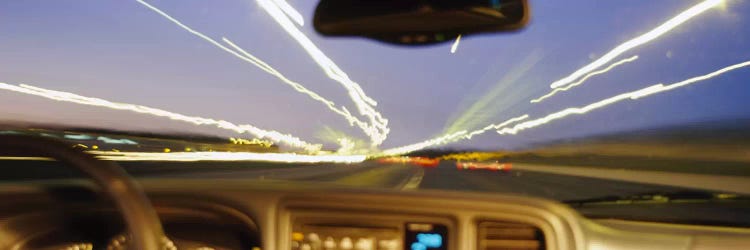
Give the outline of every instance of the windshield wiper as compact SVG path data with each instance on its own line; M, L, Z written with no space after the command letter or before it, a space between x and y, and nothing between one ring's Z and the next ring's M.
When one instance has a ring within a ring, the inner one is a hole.
M597 205L631 204L643 204L652 203L656 204L671 203L703 203L712 202L735 201L741 200L750 201L750 196L743 196L734 194L722 193L716 193L704 191L679 191L675 192L655 192L643 193L621 196L614 195L584 199L563 201L563 203L573 206L579 206L596 204Z

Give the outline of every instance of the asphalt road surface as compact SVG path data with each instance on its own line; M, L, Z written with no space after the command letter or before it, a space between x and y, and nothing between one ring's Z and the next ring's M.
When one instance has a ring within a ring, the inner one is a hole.
M385 164L369 161L358 164L310 164L296 165L272 163L244 162L126 162L120 163L131 175L142 178L165 177L198 178L238 178L250 181L285 180L308 182L313 183L322 182L349 186L408 190L415 189L428 189L521 194L558 200L572 200L615 195L629 195L641 193L682 191L686 189L666 186L562 174L528 171L523 164L514 164L514 169L508 172L483 170L458 170L453 161L442 161L437 167L422 167L410 164L391 163ZM1 161L0 166L0 180L24 180L74 177L77 173L62 166L54 166L58 162L44 161Z
M641 193L681 191L686 189L667 186L585 177L521 170L525 166L517 163L515 169L508 172L483 170L458 170L453 161L442 161L437 167L423 167L410 164L386 164L371 162L350 165L342 164L338 165L324 164L297 166L291 166L280 164L260 164L264 167L245 166L241 163L236 166L217 169L210 166L201 167L199 162L189 169L181 167L159 173L153 172L160 167L152 166L145 166L141 163L130 163L126 166L132 174L139 176L168 176L198 178L214 177L223 178L241 178L249 181L278 180L288 180L310 182L323 182L351 186L409 190L414 189L428 189L521 194L558 200L572 200L615 195L628 195Z
M408 164L385 164L370 161L357 164L288 164L249 162L120 162L121 166L138 179L165 177L192 178L228 178L254 182L285 180L300 184L319 185L323 183L340 186L403 190L407 192L423 189L517 194L562 201L624 196L650 193L690 191L682 188L615 180L610 177L627 176L617 170L602 168L597 169L611 171L613 175L594 178L580 175L596 173L580 167L568 167L552 166L540 170L541 165L525 164L513 164L513 170L507 172L483 170L457 170L455 162L444 161L435 167L424 167ZM740 200L732 202L684 203L656 203L648 202L607 206L573 204L574 208L584 216L592 218L617 218L647 221L696 223L710 225L750 226L750 217L744 216L750 208L750 202ZM0 160L0 183L31 180L82 177L74 171L53 161L36 161ZM565 168L563 173L549 172L556 168Z

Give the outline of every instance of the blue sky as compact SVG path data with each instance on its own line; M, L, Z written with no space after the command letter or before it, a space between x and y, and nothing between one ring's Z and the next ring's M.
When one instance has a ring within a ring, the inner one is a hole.
M553 97L540 104L530 104L527 100L548 93L550 83L571 73L620 44L649 30L700 1L669 0L595 1L573 1L532 0L532 19L527 28L517 33L464 37L455 55L450 53L450 43L422 48L400 47L358 38L329 38L318 36L309 24L302 27L303 32L373 98L379 102L377 108L390 122L391 132L382 147L398 146L423 140L439 134L473 103L498 85L504 88L485 111L476 113L476 124L495 123L522 114L538 117L572 106L580 106L621 93L660 83L670 83L705 74L729 65L750 60L749 2L729 1L725 7L709 10L655 41L627 52L616 60L638 55L638 60L591 79L584 85ZM29 1L0 1L0 82L16 84L21 83L115 101L139 104L187 114L220 119L286 132L314 142L319 132L327 126L357 137L366 138L360 130L349 126L344 119L257 68L225 53L183 30L134 1ZM628 101L580 116L574 116L511 136L489 133L454 146L477 148L520 147L535 142L593 134L707 120L750 118L750 71L748 67L684 88L633 101ZM192 27L216 39L227 37L295 81L341 105L354 106L340 85L327 77L301 47L252 0L211 1L191 0L155 0L149 2ZM144 115L57 102L6 91L0 91L0 119L44 122L138 130L187 131L230 136L234 134L209 127L199 127ZM533 58L533 66L514 82L499 83L518 63ZM316 1L288 0L310 24Z

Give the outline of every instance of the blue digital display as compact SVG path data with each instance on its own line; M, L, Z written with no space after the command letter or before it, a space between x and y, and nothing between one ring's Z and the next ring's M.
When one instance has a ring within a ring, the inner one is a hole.
M424 224L419 223L411 225L419 225L411 228L407 223L407 229L405 233L404 241L405 250L446 250L447 248L446 244L448 230L446 226L437 224Z
M417 242L413 242L411 246L411 250L426 250L427 248L424 244Z
M417 239L418 243L424 244L426 247L433 248L438 248L442 246L442 240L443 240L441 235L436 233L420 233L418 234L417 235Z

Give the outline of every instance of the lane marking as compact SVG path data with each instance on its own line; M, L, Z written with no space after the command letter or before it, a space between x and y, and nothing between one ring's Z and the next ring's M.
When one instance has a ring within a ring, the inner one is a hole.
M418 168L416 173L414 173L402 187L401 190L411 190L418 189L424 176L424 169L422 168Z

